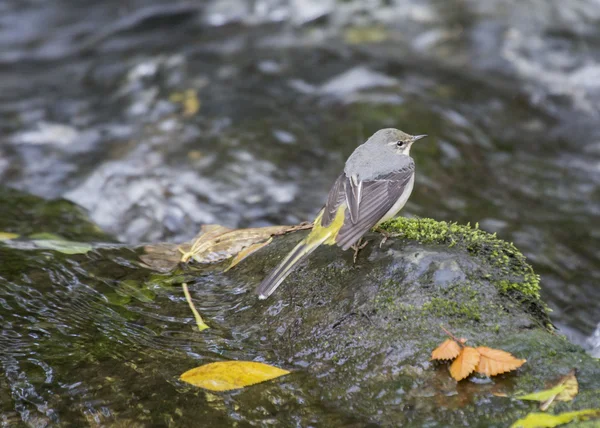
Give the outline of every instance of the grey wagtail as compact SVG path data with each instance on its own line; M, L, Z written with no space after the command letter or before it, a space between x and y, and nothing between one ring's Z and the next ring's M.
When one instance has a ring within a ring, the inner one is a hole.
M335 182L328 195L326 203L315 220L311 233L297 245L271 273L262 281L257 290L260 300L269 297L291 272L296 265L322 244L331 245L338 244L344 251L354 246L367 231L383 222L395 216L405 205L413 189L415 172L415 164L409 154L412 144L427 135L411 136L397 129L389 128L378 131L363 144L356 148L346 162L344 170Z

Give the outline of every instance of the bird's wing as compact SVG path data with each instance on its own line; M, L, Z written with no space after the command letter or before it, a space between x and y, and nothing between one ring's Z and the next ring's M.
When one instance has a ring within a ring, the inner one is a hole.
M369 181L361 181L360 186L359 199L355 198L355 192L351 178L346 177L345 186L345 198L348 206L343 225L336 237L336 243L345 250L351 246L370 229L375 226L400 198L414 173L414 164L410 163L406 168L383 175Z
M326 227L330 225L333 220L336 216L337 211L341 203L345 201L345 184L347 177L345 173L342 173L337 179L329 192L325 206L323 210L323 215L321 221L322 227Z

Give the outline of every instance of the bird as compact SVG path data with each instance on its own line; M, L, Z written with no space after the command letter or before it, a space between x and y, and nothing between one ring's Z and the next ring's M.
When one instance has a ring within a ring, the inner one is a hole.
M386 128L376 132L364 143L356 148L347 160L343 171L336 180L328 194L326 202L314 221L312 230L258 286L257 293L260 300L267 299L279 286L300 262L321 245L337 245L344 250L351 248L359 249L356 245L365 233L374 227L395 216L405 205L413 190L415 174L415 164L409 152L413 144L427 135L410 135L394 128Z

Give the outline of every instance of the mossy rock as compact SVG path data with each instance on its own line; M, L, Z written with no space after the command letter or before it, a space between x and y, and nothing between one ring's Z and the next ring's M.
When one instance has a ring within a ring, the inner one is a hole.
M270 352L257 352L258 358L298 371L297 380L286 381L306 393L303 397L308 406L324 406L355 419L388 426L506 426L535 409L535 404L493 396L492 391L529 392L539 389L577 367L582 394L574 401L557 405L561 411L597 406L600 398L600 364L554 331L539 295L539 278L514 246L478 229L426 219L399 218L384 225L383 229L398 236L379 246L382 235L373 233L366 236L371 242L359 255L357 263L353 264L351 251L343 252L337 247L320 247L267 301L257 302L252 294L247 299L248 310L230 314L229 325L254 326L254 332ZM457 383L449 376L446 363L430 362L431 351L446 338L441 325L474 346L501 348L528 362L519 370L490 379L475 376ZM299 233L279 239L228 274L228 281L253 288L300 238Z
M425 219L397 219L382 227L392 236L380 247L381 234L369 233L370 244L361 251L354 265L351 251L343 252L337 247L321 247L302 264L267 301L259 301L254 291L262 279L304 235L305 231L280 237L224 274L222 267L230 265L187 266L173 273L154 273L139 263L140 249L99 245L82 255L24 246L32 233L53 233L83 241L107 240L74 204L64 201L50 201L6 191L0 195L9 206L0 220L7 232L23 234L25 239L0 241L0 296L6 311L0 314L8 340L1 351L12 370L0 388L0 418L15 412L48 424L82 426L90 423L80 408L94 402L106 410L93 416L109 427L131 419L144 425L205 426L255 425L344 427L349 426L460 426L505 427L538 407L535 403L494 396L493 392L533 392L577 367L581 391L574 401L556 404L551 412L597 407L600 400L600 364L554 331L539 295L539 279L515 247L475 228ZM457 383L449 375L446 363L430 362L430 352L446 338L440 324L471 343L503 349L528 362L518 370L489 379L475 376ZM207 362L232 359L262 361L291 370L291 375L236 391L212 395L179 381L179 374ZM195 305L211 328L199 333L179 285L187 281ZM77 385L77 392L64 394L64 385ZM39 402L47 403L48 413L40 412ZM40 367L53 376L41 376Z

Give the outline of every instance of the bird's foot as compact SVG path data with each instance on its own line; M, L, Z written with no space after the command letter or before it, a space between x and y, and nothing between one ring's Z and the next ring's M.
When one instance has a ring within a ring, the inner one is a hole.
M368 240L363 240L361 237L357 242L357 243L350 247L354 250L353 261L354 265L356 262L359 251L365 247L369 242Z
M375 227L377 228L374 228L374 231L383 235L381 242L380 240L379 248L382 248L383 244L391 237L397 236L397 234L392 233L385 230L379 227Z

